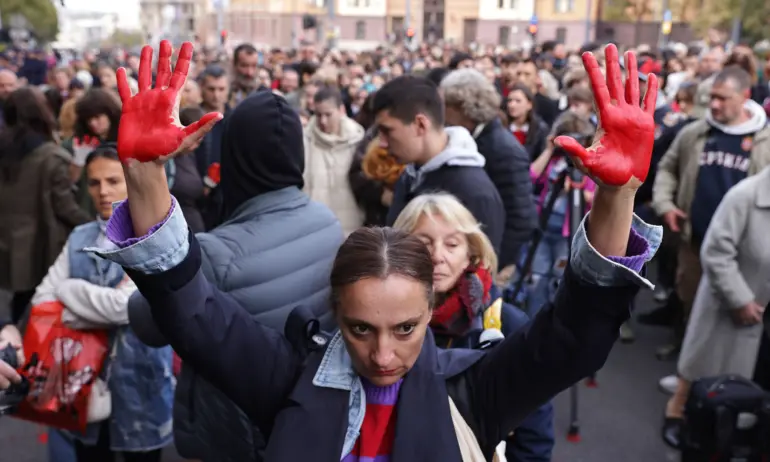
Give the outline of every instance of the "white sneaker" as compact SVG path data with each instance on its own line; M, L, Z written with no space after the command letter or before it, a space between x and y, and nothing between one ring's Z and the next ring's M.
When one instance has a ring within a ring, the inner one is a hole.
M672 395L675 393L678 387L679 379L677 375L670 375L664 377L660 379L658 384L661 391L667 394Z
M635 339L635 335L628 322L626 322L621 325L619 335L620 341L623 343L632 343Z
M661 287L661 288L655 290L653 298L656 303L665 303L668 299L672 292L672 290L670 289L665 288Z

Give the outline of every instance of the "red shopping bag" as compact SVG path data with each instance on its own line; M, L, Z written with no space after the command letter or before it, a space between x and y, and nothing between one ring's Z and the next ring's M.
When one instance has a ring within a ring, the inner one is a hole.
M84 431L87 424L89 397L94 380L98 377L109 351L109 340L106 331L100 330L81 331L71 329L62 323L61 318L64 307L60 302L48 302L32 307L30 316L23 340L23 346L27 363L18 371L30 381L30 391L27 397L20 405L15 417L67 430Z

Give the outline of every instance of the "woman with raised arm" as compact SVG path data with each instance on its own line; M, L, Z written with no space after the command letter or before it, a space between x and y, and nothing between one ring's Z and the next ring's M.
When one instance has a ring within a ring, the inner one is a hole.
M650 75L650 90L641 108L635 55L626 55L629 77L624 89L615 46L607 47L607 83L593 55L582 57L591 78L602 125L594 145L586 150L569 137L556 140L598 184L592 209L574 240L569 264L555 301L541 311L523 331L486 350L439 350L428 328L434 299L431 253L418 238L389 228L363 228L352 233L340 248L331 273L332 306L340 329L328 343L314 328L318 323L303 320L300 309L290 316L284 334L256 323L237 303L217 290L201 273L200 249L164 179L163 160L185 150L215 124L220 115L210 113L198 123L183 129L178 121L176 103L192 57L192 44L183 44L174 73L170 71L171 44L161 42L156 89L150 89L151 47L143 49L138 94L131 96L122 68L117 79L124 104L119 136L119 152L125 164L129 198L114 213L106 231L118 250L93 250L109 260L121 263L152 307L154 320L180 356L239 405L268 439L264 459L272 462L388 460L438 462L482 461L490 459L495 447L523 418L565 388L603 366L639 286L652 286L639 273L659 245L661 230L641 222L632 212L634 193L646 177L654 137L655 77ZM298 249L276 249L287 253Z

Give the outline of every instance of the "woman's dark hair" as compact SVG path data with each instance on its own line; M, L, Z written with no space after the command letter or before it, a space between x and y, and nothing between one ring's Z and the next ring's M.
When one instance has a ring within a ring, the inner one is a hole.
M375 119L375 115L372 108L374 97L375 92L372 92L367 96L362 105L359 111L355 117L355 121L360 125L367 131L374 123Z
M48 141L54 141L54 132L56 128L56 121L42 93L34 87L23 87L12 92L4 102L3 111L5 126L0 132L0 165L13 164L40 144L37 140Z
M573 87L567 91L568 104L571 105L575 103L593 103L593 94L591 90L587 88L581 87Z
M343 104L343 99L340 91L338 88L326 85L322 85L314 96L314 104L320 104L326 101L331 101L334 105L338 107Z
M564 136L570 136L576 139L585 147L590 146L595 134L595 128L590 120L572 111L567 111L560 115L554 123L551 133L551 137Z
M517 83L512 87L510 89L508 95L510 98L510 95L519 90L532 105L532 108L527 116L527 122L529 123L536 111L534 106L535 104L534 94L532 92L528 87L522 84Z
M696 82L683 82L679 87L676 93L676 101L679 102L683 101L692 104L695 102L697 91L698 86Z
M44 94L47 103L53 114L55 119L59 117L64 100L63 96L58 90L54 88L49 88Z
M430 252L423 242L416 237L404 232L387 227L364 227L352 232L338 250L332 269L330 279L332 308L337 309L339 302L339 293L343 288L361 280L371 278L383 279L394 274L412 279L423 284L431 309L434 303L433 280L433 263Z
M534 95L528 87L522 84L517 83L509 90L508 97L512 94L517 91L521 92L530 103L531 103L532 107L527 115L526 120L528 128L525 144L530 145L540 134L541 125L538 118L535 105L536 103ZM507 104L506 106L506 114L510 120L510 114L507 109Z
M181 110L179 114L181 124L184 126L188 126L198 121L205 115L203 110L198 107L188 107Z
M440 86L441 82L450 72L450 70L444 67L438 67L434 68L427 72L426 78L435 84L437 87Z
M731 66L738 66L749 74L753 86L758 80L758 72L756 60L753 55L748 55L744 53L739 53L733 52L725 61L723 68L727 68Z
M117 141L118 128L121 114L121 104L116 94L110 90L96 88L92 88L81 97L76 104L76 108L75 137L81 137L86 135L97 136L91 130L88 125L88 121L93 118L102 115L106 115L110 122L110 129L105 141Z
M120 162L117 150L117 144L113 142L109 142L101 144L92 151L87 157L85 163L86 169L90 163L97 159L102 158L113 160Z

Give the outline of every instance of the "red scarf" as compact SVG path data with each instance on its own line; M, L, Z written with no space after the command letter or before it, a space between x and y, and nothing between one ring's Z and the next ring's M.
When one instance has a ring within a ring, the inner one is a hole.
M490 299L489 292L492 286L492 277L489 271L483 268L478 268L472 265L461 275L452 291L448 293L442 304L434 309L430 325L436 334L443 335L448 335L460 337L465 335L471 328L474 320L482 313L489 303Z
M518 130L513 132L514 135L519 142L524 146L526 142L527 132L525 131Z

